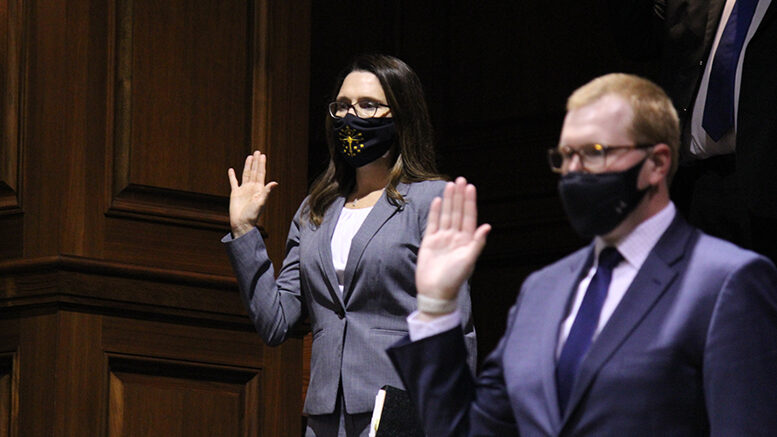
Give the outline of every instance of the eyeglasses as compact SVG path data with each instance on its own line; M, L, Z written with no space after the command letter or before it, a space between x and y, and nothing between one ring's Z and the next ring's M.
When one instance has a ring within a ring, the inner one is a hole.
M374 118L380 108L391 108L387 105L369 100L364 100L351 104L340 101L336 101L329 103L328 108L329 114L332 118L339 119L345 117L349 110L353 108L355 115L360 118Z
M558 173L564 172L568 167L573 157L577 155L580 161L580 165L584 170L596 172L606 168L608 152L615 150L632 149L644 149L653 147L655 144L613 145L604 145L596 143L592 144L587 144L573 148L566 146L548 149L548 159L552 171Z

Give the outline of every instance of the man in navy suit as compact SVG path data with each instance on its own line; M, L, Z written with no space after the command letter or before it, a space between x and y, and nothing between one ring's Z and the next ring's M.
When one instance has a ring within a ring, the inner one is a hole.
M417 264L418 311L409 316L410 335L388 351L418 409L428 435L559 436L708 436L777 435L777 270L767 258L707 235L684 222L669 199L669 184L676 167L679 138L678 117L667 95L653 83L631 75L613 74L597 78L575 91L569 99L558 147L549 152L552 169L562 174L558 189L571 223L581 235L593 237L592 244L528 276L508 317L507 330L495 350L487 357L476 380L469 371L455 307L456 292L469 275L491 229L486 225L476 226L476 189L462 178L446 187L443 198L433 201Z

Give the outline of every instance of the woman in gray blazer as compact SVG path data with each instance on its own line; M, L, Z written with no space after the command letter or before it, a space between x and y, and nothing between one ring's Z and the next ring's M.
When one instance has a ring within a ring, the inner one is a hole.
M358 56L337 78L326 124L330 158L328 167L318 178L295 215L288 234L286 256L277 279L262 238L255 225L274 182L265 183L266 156L257 151L247 157L240 183L233 169L228 171L231 186L230 217L232 232L223 239L235 271L242 296L258 332L269 346L283 342L295 324L308 317L313 334L310 381L303 411L308 414L307 436L367 436L375 395L384 384L403 387L384 350L407 333L406 316L416 308L415 273L416 255L425 229L428 210L433 197L440 196L446 183L436 169L431 125L421 85L415 73L401 60L385 55ZM469 294L466 283L458 301L474 370L475 342Z

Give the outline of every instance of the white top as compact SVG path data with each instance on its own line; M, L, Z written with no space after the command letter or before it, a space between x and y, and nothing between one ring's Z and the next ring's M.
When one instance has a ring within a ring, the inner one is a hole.
M344 273L349 253L352 240L355 235L358 231L373 207L355 209L343 208L340 215L334 231L331 242L332 257L341 293L344 291Z
M605 325L622 299L634 278L652 249L671 223L677 213L674 204L670 202L664 209L639 225L629 234L615 245L624 259L614 268L610 285L601 313L594 339ZM429 322L416 320L417 310L408 316L409 334L411 341L416 341L451 329L461 322L458 311L435 319ZM598 262L598 255L605 246L603 241L598 237L594 241L596 259L585 278L581 281L575 293L573 304L569 314L562 324L556 351L558 356L568 335L581 303L587 287L595 273Z
M702 126L702 122L713 59L723 31L733 8L735 0L727 0L725 4L712 47L707 61L693 109L691 120L691 136L690 151L692 155L700 159L734 152L736 147L735 143L737 124L738 105L740 90L742 67L745 53L749 43L760 24L772 0L760 0L757 6L741 51L735 73L734 104L734 128L722 136L718 142L712 140Z

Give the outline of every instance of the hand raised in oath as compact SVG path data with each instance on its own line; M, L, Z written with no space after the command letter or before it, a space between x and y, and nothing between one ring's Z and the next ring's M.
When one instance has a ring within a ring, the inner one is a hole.
M233 167L228 169L228 175L231 187L229 211L231 229L233 238L238 238L254 228L263 209L267 198L272 189L279 184L273 180L265 185L266 167L266 155L256 151L246 158L242 176L242 183L239 184Z

